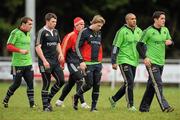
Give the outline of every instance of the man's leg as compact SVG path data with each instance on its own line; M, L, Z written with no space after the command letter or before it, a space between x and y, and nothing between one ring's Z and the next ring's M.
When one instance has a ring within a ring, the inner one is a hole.
M51 77L51 73L50 70L45 70L43 66L40 66L40 70L42 78L43 83L41 93L42 98L43 110L48 112L52 111L52 108L48 101L48 91L50 84Z
M152 80L156 95L156 97L160 106L162 111L165 112L163 111L171 112L175 109L171 108L163 95L163 85L161 77L162 76L163 68L162 66L154 65L152 65L152 68L149 68L149 73L151 76Z
M22 78L23 68L21 67L12 67L12 71L11 69L13 76L13 83L9 88L7 91L6 95L3 101L4 107L8 108L6 107L8 107L8 103L10 98L14 93L16 90L21 84Z
M60 89L64 84L64 75L63 70L59 67L61 66L56 66L52 72L52 74L56 81L55 83L51 88L49 95L48 94L49 98L48 99L50 100L48 100L50 104L51 100L54 96Z
M74 80L72 74L70 74L69 79L67 83L67 85L66 83L63 89L60 97L59 96L59 100L56 101L56 106L61 106L62 105L64 100L69 93L73 87L76 81Z
M35 107L34 98L34 84L33 86L34 82L33 84L34 78L34 72L32 68L32 66L27 66L25 69L23 76L25 81L26 81L27 85L27 94L29 101L30 106L31 108Z
M86 66L88 67L86 71L86 76L84 77L85 79L85 85L84 83L81 87L76 93L73 97L73 107L76 111L78 108L78 100L81 95L90 89L91 89L91 88L93 84L93 71L90 70L92 69L91 66Z
M98 101L99 95L100 86L100 82L102 74L101 69L102 71L102 64L96 64L98 65L94 65L95 69L93 73L94 74L93 77L93 83L92 98L91 111L95 111L94 110L96 111L97 110L96 106Z

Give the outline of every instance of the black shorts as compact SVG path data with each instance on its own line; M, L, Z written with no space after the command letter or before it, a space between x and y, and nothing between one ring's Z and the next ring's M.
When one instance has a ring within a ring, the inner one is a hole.
M79 67L79 64L68 63L67 65L68 67L69 73L70 71L70 77L71 75L74 79L79 80L83 78L83 76L82 72Z

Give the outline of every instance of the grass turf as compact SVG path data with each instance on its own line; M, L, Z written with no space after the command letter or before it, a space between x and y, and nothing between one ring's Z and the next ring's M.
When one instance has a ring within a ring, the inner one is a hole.
M127 110L125 97L124 97L117 102L116 107L113 111L110 107L110 104L108 100L108 97L114 95L116 91L117 91L119 87L118 86L114 89L113 90L108 86L101 86L99 99L97 109L98 107L98 112L90 112L89 110L81 109L79 105L79 111L74 111L72 107L72 101L71 97L75 92L75 88L72 90L65 100L64 105L65 103L65 107L61 108L59 107L55 107L55 101L57 100L61 93L62 89L59 91L57 95L53 98L52 103L54 112L42 112L41 91L41 84L36 84L35 87L35 100L37 105L38 103L38 107L30 110L26 94L26 86L22 86L22 84L20 87L11 98L9 102L9 106L8 108L4 108L2 104L0 104L0 120L180 120L180 88L174 87L164 87L164 93L165 97L168 101L175 109L175 111L171 113L163 113L160 109L160 107L155 97L152 103L151 107L150 112L146 113L142 113L138 111L136 112L131 112ZM135 85L134 92L134 103L137 109L138 109L140 103L144 92L145 91L145 87L136 87ZM10 85L11 84L5 83L0 83L0 102L2 102L7 90ZM86 102L90 105L91 101L91 90L85 94L85 98Z

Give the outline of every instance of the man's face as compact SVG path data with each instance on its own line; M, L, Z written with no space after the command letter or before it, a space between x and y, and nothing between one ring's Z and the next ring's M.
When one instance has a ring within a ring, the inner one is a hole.
M75 26L75 29L78 31L80 31L84 28L85 24L83 20L82 22L81 22Z
M156 23L159 27L163 27L165 24L165 15L163 14L162 13L158 19L155 18L155 25Z
M94 31L96 32L100 31L102 27L104 24L102 23L95 23L94 26Z
M52 18L48 21L46 21L46 25L47 25L49 29L54 29L56 25L57 21L57 19L53 18Z
M130 14L127 18L126 22L128 26L133 27L137 26L136 25L136 16L132 14Z
M30 20L28 20L27 23L24 24L25 31L29 32L32 28L33 22Z

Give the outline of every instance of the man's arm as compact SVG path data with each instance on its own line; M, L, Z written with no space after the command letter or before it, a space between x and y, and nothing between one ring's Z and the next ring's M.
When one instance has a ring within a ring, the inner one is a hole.
M17 52L23 54L28 54L30 52L27 50L25 50L18 48L14 45L9 43L9 45L8 43L6 47L8 51L13 52Z
M165 43L166 46L172 47L174 44L175 43L171 40L166 40Z
M57 45L57 51L59 54L58 59L60 63L64 62L64 58L60 44L59 42Z
M152 66L151 65L151 62L149 58L147 57L146 56L147 46L142 42L138 42L136 47L138 52L140 55L144 60L144 64L148 67Z
M84 71L85 71L85 70L87 67L84 61L80 51L80 47L83 45L84 41L85 37L84 39L83 32L85 29L81 31L80 30L78 37L76 41L76 45L75 46L76 52L80 60L80 69Z
M118 47L114 45L113 46L112 53L111 54L111 58L112 68L116 70L117 68L116 59L119 52L119 47Z
M41 48L41 44L37 45L35 48L36 52L39 57L43 62L44 67L46 68L50 68L50 66L43 53Z
M147 49L146 45L142 42L138 42L136 46L136 48L140 56L144 59L146 58L146 53Z

